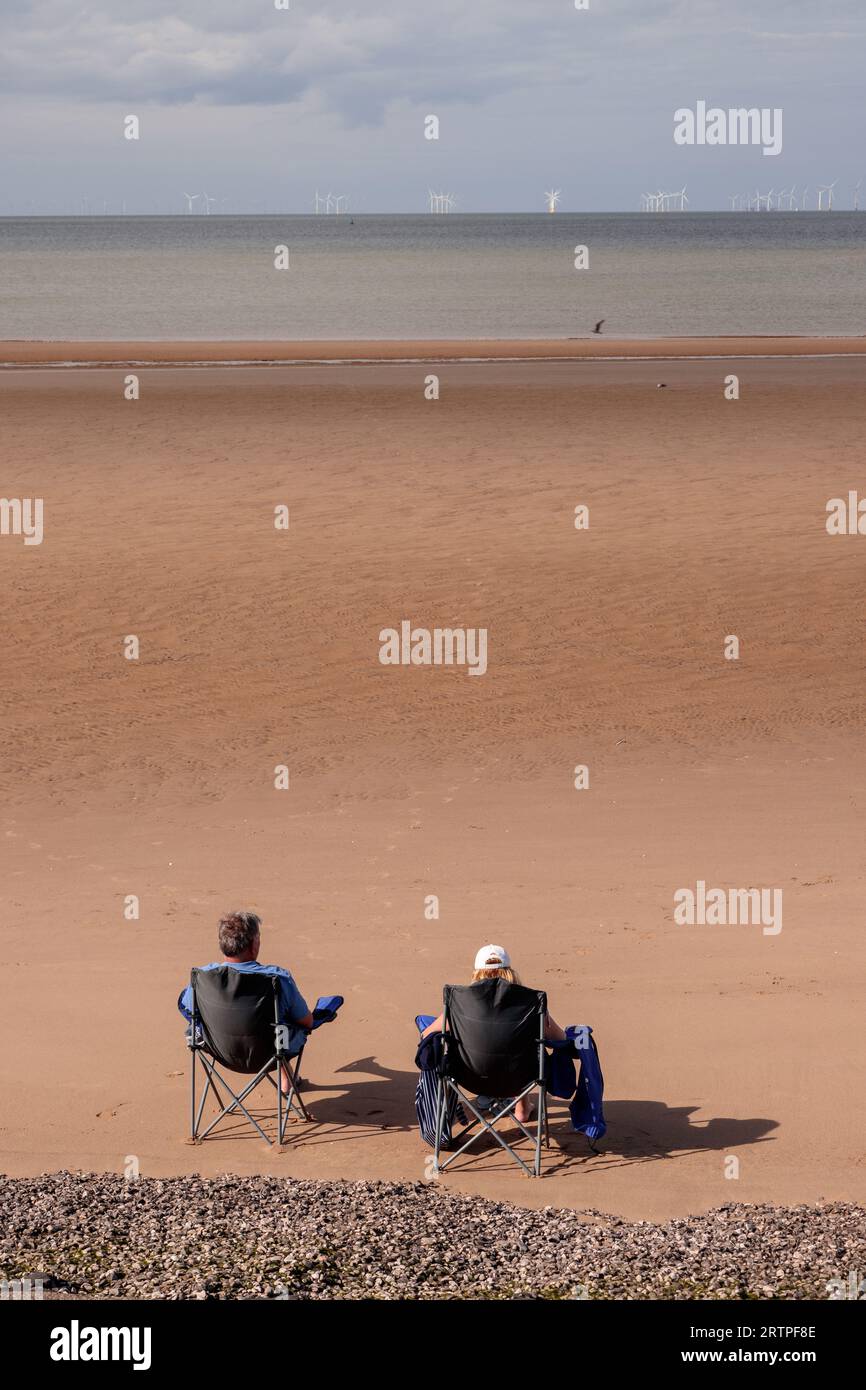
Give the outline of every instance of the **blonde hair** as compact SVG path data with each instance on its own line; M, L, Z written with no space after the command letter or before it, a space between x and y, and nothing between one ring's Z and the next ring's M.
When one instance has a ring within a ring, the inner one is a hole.
M476 969L473 973L472 983L490 979L501 978L512 984L519 985L521 982L515 970L510 967L506 967L491 963L496 958L492 958L488 968Z

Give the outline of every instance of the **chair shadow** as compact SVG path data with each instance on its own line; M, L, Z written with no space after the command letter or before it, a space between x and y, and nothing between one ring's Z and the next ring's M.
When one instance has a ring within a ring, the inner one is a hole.
M369 1077L369 1080L347 1081L339 1095L333 1095L334 1085L319 1085L306 1077L301 1092L315 1122L328 1128L328 1140L333 1143L336 1132L343 1131L346 1138L358 1138L358 1130L367 1129L376 1134L383 1131L407 1133L416 1128L414 1101L418 1077L418 1071L406 1072L385 1067L371 1055L349 1063L337 1069L337 1076L348 1074ZM323 1093L317 1100L316 1091Z
M744 1119L717 1117L695 1122L690 1118L703 1106L668 1106L665 1102L646 1100L617 1100L604 1103L607 1134L596 1146L598 1153L594 1152L585 1136L571 1129L567 1104L553 1100L550 1112L551 1148L547 1171L555 1172L603 1159L605 1169L675 1159L699 1152L729 1152L755 1143L773 1142L770 1132L778 1128L778 1121L759 1117ZM555 1155L554 1144L560 1152Z
M714 1117L697 1123L691 1119L701 1106L669 1106L661 1100L610 1100L604 1105L607 1133L593 1148L585 1136L572 1130L567 1102L549 1096L550 1145L543 1160L543 1172L549 1176L592 1164L606 1169L675 1159L697 1152L734 1150L756 1143L773 1142L770 1132L778 1128L778 1121L767 1118ZM305 1146L319 1142L352 1142L389 1133L418 1133L414 1105L418 1071L392 1070L369 1055L341 1066L335 1075L366 1079L348 1080L337 1090L335 1083L320 1084L304 1074L301 1095L311 1114L311 1124L290 1121L286 1139L302 1137ZM477 1142L455 1162L454 1171L471 1169L481 1162L489 1171L514 1165L492 1136L481 1134ZM223 1122L209 1139L260 1138L241 1116ZM260 1124L275 1119L275 1095L271 1089L265 1100L248 1106ZM520 1135L516 1125L503 1126L503 1135L513 1144ZM490 1163L499 1154L502 1163Z

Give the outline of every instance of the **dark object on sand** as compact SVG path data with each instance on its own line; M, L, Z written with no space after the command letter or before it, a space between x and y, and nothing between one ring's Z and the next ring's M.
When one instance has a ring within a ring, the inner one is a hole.
M597 335L601 333L602 326L606 320L602 319L597 322L592 332Z

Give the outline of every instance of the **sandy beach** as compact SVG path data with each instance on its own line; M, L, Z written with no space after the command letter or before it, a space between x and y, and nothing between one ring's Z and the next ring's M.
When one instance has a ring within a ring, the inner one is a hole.
M421 1180L427 1152L414 1127L414 1014L437 1011L443 982L468 980L477 946L505 942L526 982L544 988L559 1022L593 1025L605 1073L608 1137L596 1158L556 1104L545 1178L528 1182L494 1150L440 1180L455 1192L658 1220L708 1211L727 1202L783 1204L865 1200L862 904L864 899L863 536L828 536L825 503L860 486L866 339L598 340L561 343L0 344L0 384L5 496L44 498L43 544L2 536L0 838L6 911L0 1169L18 1176L63 1169L118 1173L133 1154L143 1175L279 1174L304 1178ZM216 958L216 920L232 906L263 915L263 959L290 966L307 998L339 991L346 1007L308 1046L306 1100L315 1119L275 1155L249 1130L187 1148L188 1062L176 1000L192 966ZM487 673L380 665L378 633L407 619L420 626L485 626L490 637ZM784 927L677 925L673 893L697 883L784 891ZM182 362L269 361L343 358L342 364L184 368ZM141 362L140 400L124 400L124 365ZM439 400L424 399L428 363L441 362ZM740 660L723 658L727 635L740 637ZM273 528L276 506L290 508L289 531ZM574 789L575 765L589 766L589 789ZM740 400L724 399L728 374L739 375ZM139 637L139 660L123 659L126 636ZM273 788L278 764L290 768L289 790ZM124 918L127 895L140 898L139 920ZM440 898L439 920L424 919L429 894ZM589 529L574 529L577 505L589 507Z
M393 341L371 340L221 341L181 341L0 340L0 367L31 367L72 364L93 367L131 363L180 365L205 363L240 364L293 362L356 362L532 360L637 359L748 357L854 356L866 353L866 337L802 336L623 338L588 334L578 337L551 339L420 339Z

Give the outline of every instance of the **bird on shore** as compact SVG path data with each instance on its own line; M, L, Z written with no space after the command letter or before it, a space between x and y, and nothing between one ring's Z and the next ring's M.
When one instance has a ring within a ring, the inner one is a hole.
M606 320L601 318L595 325L593 332L594 334L599 335L601 331L603 325Z

